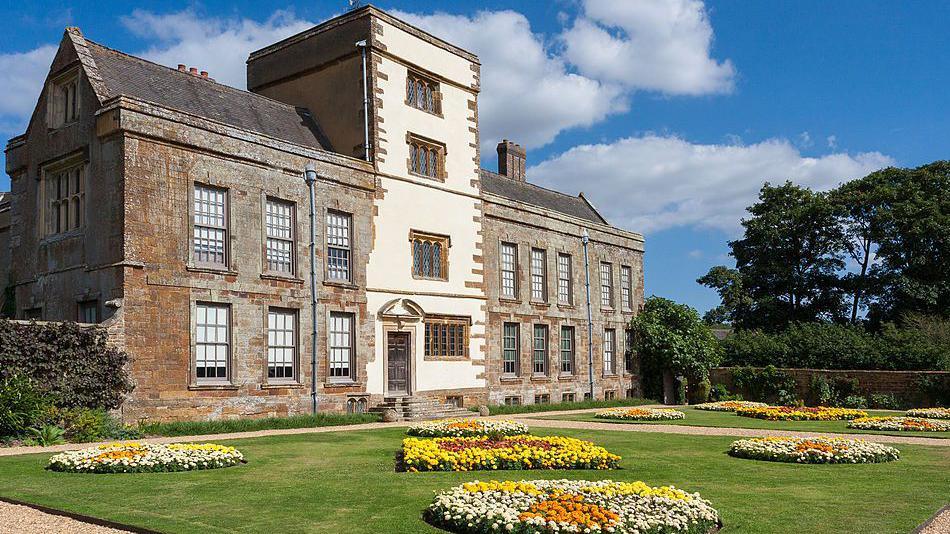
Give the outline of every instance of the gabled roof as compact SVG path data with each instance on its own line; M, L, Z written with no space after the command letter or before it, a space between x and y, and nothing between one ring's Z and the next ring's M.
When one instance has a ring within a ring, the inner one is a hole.
M300 145L318 149L333 150L309 111L253 93L236 89L214 81L153 63L109 48L85 39L89 53L93 59L107 99L121 95L148 101L166 107Z
M484 169L480 169L481 191L516 201L552 210L567 215L591 221L600 224L609 224L593 207L583 196L572 196L525 182L512 179Z

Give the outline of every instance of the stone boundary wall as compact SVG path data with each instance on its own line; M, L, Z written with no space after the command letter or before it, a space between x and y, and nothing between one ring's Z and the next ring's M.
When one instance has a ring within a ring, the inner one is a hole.
M854 379L858 380L858 389L866 395L875 394L891 394L898 398L909 399L918 398L922 395L917 386L918 379L922 377L930 377L942 380L950 388L950 371L897 371L875 370L838 370L795 368L781 368L780 370L790 375L795 379L797 386L797 394L802 398L808 398L812 376L821 375L831 381L837 378ZM724 384L728 390L733 391L733 376L732 372L735 367L717 367L710 370L710 381L714 384ZM923 399L926 403L930 399Z

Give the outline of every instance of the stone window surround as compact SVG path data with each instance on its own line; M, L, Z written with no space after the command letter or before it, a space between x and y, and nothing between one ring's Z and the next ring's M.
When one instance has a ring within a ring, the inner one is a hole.
M188 226L189 230L188 237L189 241L186 271L207 272L232 275L237 274L237 265L232 262L231 243L235 236L233 230L233 211L230 189L224 181L209 178L208 180L193 180L188 190ZM204 263L195 261L194 245L195 193L196 186L202 186L220 189L225 191L225 223L227 230L225 241L225 265Z
M539 323L532 324L531 363L532 377L545 377L550 375L550 329L547 324ZM541 370L537 370L540 364ZM541 358L537 358L540 354Z
M291 200L263 192L261 193L262 239L262 276L270 278L278 278L298 281L299 279L297 275L299 267L298 262L299 251L296 249L299 245L298 235L300 235L299 231L299 222L297 212L297 203ZM290 226L292 234L289 240L291 243L291 272L277 271L269 269L267 258L267 241L268 237L266 224L267 210L267 202L274 202L288 204L291 210L291 221Z
M317 375L323 389L360 387L364 385L365 375L361 377L360 368L366 364L362 359L367 357L360 349L358 337L362 335L362 326L365 319L358 304L349 302L340 304L321 306L322 310L318 312L322 318L322 325L318 326L318 338L317 342L323 344L323 354L318 353ZM329 372L330 341L329 328L331 313L343 313L350 314L353 319L351 335L353 339L354 345L352 354L351 375L348 379L331 378ZM303 372L309 371L309 356L305 361L301 358Z
M531 303L544 304L548 302L548 259L547 250L539 247L531 247L529 253L529 277L530 299ZM537 254L540 258L540 272L535 271L535 260Z
M408 241L410 245L410 269L413 279L443 282L449 281L449 270L450 266L449 257L449 252L451 248L451 237L447 235L411 229L410 228ZM415 264L415 242L418 240L439 243L442 251L440 259L441 265L441 277L427 276L416 273Z
M560 250L556 252L556 260L557 298L558 306L563 307L574 307L574 274L575 270L573 264L573 255L568 252ZM562 300L560 287L562 279L567 281L567 300ZM562 258L567 258L567 279L561 277L561 262Z
M353 285L355 280L354 271L355 264L354 260L356 247L355 216L354 218L353 213L336 208L325 208L323 215L323 226L326 234L330 216L334 214L348 217L349 223L348 248L349 252L348 279L330 278L329 253L330 246L329 239L329 235L324 236L324 252L325 256L324 277L324 283L328 284L345 285Z
M325 381L325 386L340 385L353 385L357 383L357 377L358 367L357 363L358 345L357 341L359 325L358 315L355 311L349 310L327 309L325 314L324 331L324 337L326 348L326 356L323 360ZM330 375L331 363L332 341L330 333L332 317L338 314L349 316L350 325L349 338L350 336L349 347L350 351L349 358L349 377L335 377Z
M426 314L423 324L423 342L424 348L423 361L464 361L470 359L470 330L472 322L472 317L435 314ZM428 342L426 334L427 326L431 323L446 325L458 325L463 327L462 346L462 355L430 355L426 349Z
M615 310L614 278L614 271L612 262L601 260L599 264L598 275L600 290L601 309L611 311ZM605 274L607 279L604 284Z
M520 252L521 248L518 242L514 240L504 239L498 240L499 284L499 300L512 301L520 301L520 291L521 283L520 270L521 265ZM514 248L514 252L513 256L514 260L513 271L514 279L513 296L504 295L504 276L505 270L502 265L503 257L503 250L506 246L510 246Z
M410 107L414 108L440 118L444 118L442 110L442 95L440 82L431 76L420 73L418 69L411 68L407 67L406 78L405 104ZM410 101L408 87L411 79L415 83L421 82L424 85L428 86L432 88L432 97L433 109L427 109L427 106L419 106L416 100Z
M99 323L101 319L100 303L98 297L88 297L77 301L76 305L77 309L77 322L89 324ZM89 322L84 315L84 312L91 312L94 314L94 320Z
M621 299L621 308L625 311L632 311L633 307L633 271L631 266L622 264L620 265Z
M409 153L407 157L407 172L412 176L441 182L445 182L447 178L446 162L448 153L446 145L443 142L411 132L406 132L406 143ZM413 170L413 161L411 148L413 145L425 148L427 150L435 150L437 154L436 160L438 167L434 175L424 174Z
M214 300L196 299L190 301L190 320L189 339L190 353L189 376L189 390L212 389L238 389L234 382L233 362L235 357L234 353L233 302L229 300ZM226 307L228 311L228 343L227 378L223 380L199 380L196 373L197 363L197 341L196 337L197 327L197 305L205 305Z
M87 190L89 163L86 147L45 164L41 165L38 173L39 183L40 208L39 219L40 223L37 227L41 241L53 240L70 236L81 235L85 229L87 202L83 201L80 206L83 212L82 224L77 228L58 233L50 230L51 226L49 218L52 214L50 210L50 202L48 189L50 180L52 176L79 166L83 168L82 177L83 183L83 191Z
M603 328L601 343L601 356L602 372L603 376L617 376L617 342L616 329L611 326ZM608 368L608 362L607 355L608 341L610 342L609 361L610 364Z
M47 111L46 124L49 132L77 123L82 107L82 94L81 71L80 66L76 65L49 80L47 88ZM64 99L60 105L61 98L69 98L59 94L64 87L74 84L72 96L73 100L71 109L68 104Z
M263 305L262 331L265 350L262 375L262 388L277 385L284 387L302 385L300 378L301 372L301 333L300 308L291 303L281 303L277 306ZM270 311L293 313L294 328L293 343L294 357L292 378L269 378L269 358L267 352L270 347L268 342L269 328L269 315Z

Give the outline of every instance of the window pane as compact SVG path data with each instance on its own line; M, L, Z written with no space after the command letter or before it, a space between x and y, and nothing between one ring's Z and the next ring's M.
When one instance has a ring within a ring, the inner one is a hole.
M612 265L608 263L601 263L601 288L602 306L607 307L613 307L612 279Z
M506 374L517 374L518 368L518 347L519 325L515 323L505 323L503 333L503 372Z
M271 309L268 313L268 329L267 333L268 341L268 378L287 379L295 379L296 337L295 333L296 323L296 313L292 311L278 310Z
M561 373L566 374L572 374L574 365L574 327L562 327L561 330L560 347L561 353Z
M533 374L546 374L547 370L547 327L544 325L534 325L533 348Z
M571 256L566 254L558 254L558 301L564 303L572 303Z
M604 330L603 351L604 374L614 374L615 372L614 354L615 348L615 330L611 329Z
M225 252L226 240L226 194L224 190L196 185L194 193L194 258L196 262L217 264L224 265L226 260Z
M195 337L196 371L197 378L212 379L226 379L228 375L229 337L229 316L228 307L223 305L197 304L196 309Z
M546 300L545 282L546 272L545 260L546 254L544 250L536 249L531 249L531 299L537 301L542 301Z
M352 219L351 215L339 212L328 211L327 216L327 261L328 275L329 279L347 281L351 280L350 266L351 246L351 229Z
M516 294L516 270L517 246L509 243L502 243L501 248L502 291L502 296L511 298L515 298Z
M329 337L329 376L333 379L352 379L353 355L352 336L353 318L352 314L334 312L330 314Z

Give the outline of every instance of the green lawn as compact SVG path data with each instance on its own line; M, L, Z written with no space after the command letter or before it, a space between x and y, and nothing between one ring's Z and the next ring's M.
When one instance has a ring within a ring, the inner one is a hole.
M394 473L393 458L403 436L402 428L367 431L305 434L231 441L250 460L247 465L204 472L119 475L81 475L43 471L47 454L0 458L0 492L2 496L168 532L363 532L375 534L437 532L422 522L419 515L437 490L466 481L493 478L570 478L642 480L652 484L672 484L690 491L699 491L721 511L727 532L744 533L908 533L950 500L950 447L901 446L903 459L889 464L853 465L793 465L737 459L724 454L732 438L649 433L539 430L538 434L559 433L592 440L623 456L623 469L611 472L585 471L438 473Z
M698 410L690 407L677 408L686 414L686 419L663 421L625 421L596 418L593 412L550 416L539 416L538 418L558 420L591 421L621 424L653 424L693 426L785 430L837 433L878 434L901 436L908 436L950 439L950 432L888 431L880 431L853 429L847 427L848 421L771 421L747 417L738 416L731 412L718 412ZM871 416L900 415L903 413L876 411L868 411Z

